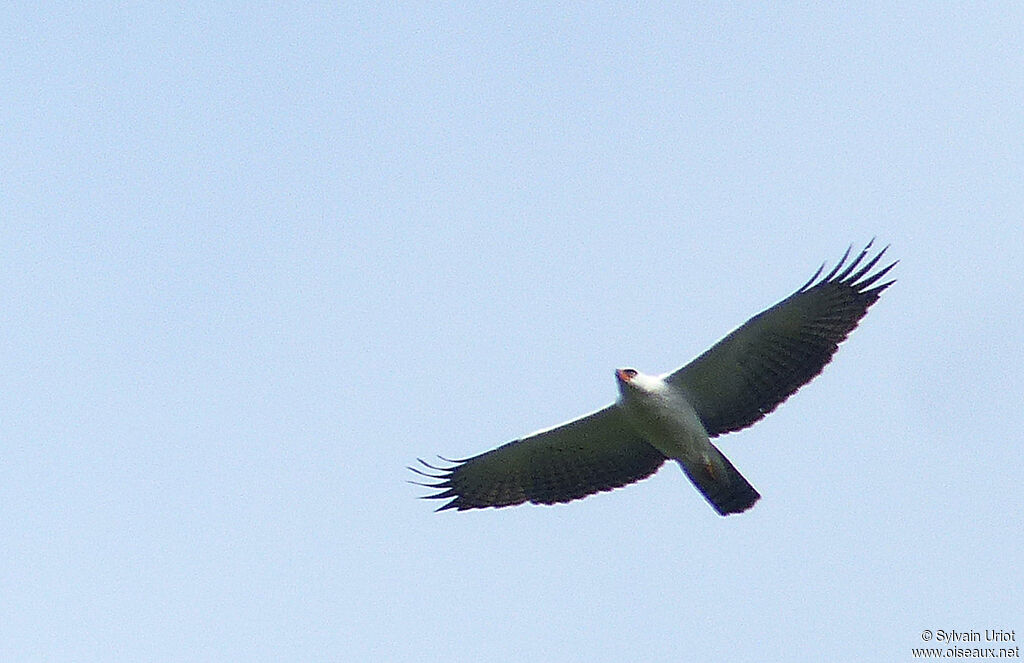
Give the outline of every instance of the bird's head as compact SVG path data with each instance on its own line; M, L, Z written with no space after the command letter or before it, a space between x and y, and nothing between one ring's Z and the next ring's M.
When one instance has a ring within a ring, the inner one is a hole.
M620 393L625 397L628 393L645 392L651 392L659 390L661 381L658 377L645 374L633 368L618 368L615 372Z
M619 368L614 372L621 387L629 383L640 374L636 369L630 368Z

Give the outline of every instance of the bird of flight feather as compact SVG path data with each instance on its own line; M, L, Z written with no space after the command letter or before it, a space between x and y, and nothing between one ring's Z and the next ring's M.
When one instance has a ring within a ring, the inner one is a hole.
M832 270L820 279L824 265L795 293L755 316L682 368L662 376L645 375L629 367L615 371L621 396L617 402L569 422L538 431L471 458L459 460L440 459L448 466L431 465L419 458L422 468L408 468L435 483L412 482L439 491L424 498L449 500L437 510L503 507L524 503L551 504L566 502L630 484L652 475L667 460L673 458L720 516L746 511L761 497L709 439L746 428L763 418L822 371L837 349L893 280L878 283L899 261L875 269L888 247L868 258L874 239L850 261L851 246Z

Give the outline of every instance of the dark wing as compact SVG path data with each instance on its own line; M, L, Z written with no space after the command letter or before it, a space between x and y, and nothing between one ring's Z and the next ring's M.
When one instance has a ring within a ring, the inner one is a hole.
M665 380L685 392L711 437L745 428L763 418L802 386L819 374L845 339L892 281L875 285L896 263L869 274L885 253L886 248L862 265L874 240L843 269L850 252L849 248L836 267L822 279L817 280L824 266L802 287L789 297L750 319L692 362L667 376Z
M625 485L651 476L667 458L640 437L631 427L616 404L556 427L543 430L466 460L454 461L451 467L436 467L420 461L427 470L409 469L439 482L421 485L441 490L436 494L424 496L431 499L450 499L437 510L512 506L527 501L544 505L565 502Z

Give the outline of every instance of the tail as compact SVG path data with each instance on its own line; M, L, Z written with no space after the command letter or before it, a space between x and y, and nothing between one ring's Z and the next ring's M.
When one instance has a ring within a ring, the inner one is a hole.
M688 477L719 514L724 516L745 511L754 505L760 496L750 483L740 474L726 457L712 444L708 443L709 448L700 462L679 461L680 465Z

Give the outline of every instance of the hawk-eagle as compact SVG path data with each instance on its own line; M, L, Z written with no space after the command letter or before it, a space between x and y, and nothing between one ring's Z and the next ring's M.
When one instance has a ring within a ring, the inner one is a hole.
M748 427L771 412L797 390L818 375L870 307L893 281L879 282L897 263L873 271L887 249L866 260L873 240L847 265L850 249L827 275L819 279L824 265L795 293L747 321L689 364L662 376L648 375L629 367L615 370L620 396L617 402L572 421L541 430L474 457L437 466L421 461L422 469L408 468L437 482L423 485L439 490L425 498L449 500L437 510L512 506L525 502L548 504L565 502L620 487L650 476L668 459L675 460L715 510L723 516L748 510L761 496L709 439Z

